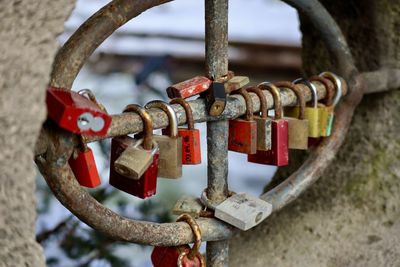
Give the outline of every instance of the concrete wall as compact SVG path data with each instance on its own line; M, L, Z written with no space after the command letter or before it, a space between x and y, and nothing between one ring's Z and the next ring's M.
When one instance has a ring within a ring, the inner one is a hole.
M35 221L36 217L35 188L35 170L33 160L33 149L42 123L46 115L45 102L45 90L54 56L58 47L56 36L63 31L63 24L73 8L74 1L48 0L32 1L10 0L0 2L0 266L32 266L37 267L46 265L41 248L35 241Z

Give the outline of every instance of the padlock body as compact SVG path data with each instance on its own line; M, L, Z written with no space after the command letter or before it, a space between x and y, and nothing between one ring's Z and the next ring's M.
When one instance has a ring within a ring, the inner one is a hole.
M289 149L293 149L306 150L308 149L308 131L309 127L308 124L308 120L300 120L295 118L289 117L285 117L285 118L288 122L289 141L288 142Z
M199 198L184 195L177 201L172 210L172 214L176 215L180 215L185 213L190 215L191 216L196 218L200 216L201 211L203 211L204 207L201 202Z
M330 136L331 134L332 127L334 116L333 106L326 106L322 104L319 104L318 111L319 109L319 116L320 132L320 136L325 137Z
M79 151L76 157L73 155L70 157L69 162L71 169L80 185L91 188L95 188L101 184L101 180L99 176L94 157L92 150L88 147L86 151Z
M242 88L250 82L248 77L246 76L235 76L229 80L224 84L225 88L225 93L228 94L229 94Z
M159 152L154 153L153 159L151 164L141 177L137 180L125 177L117 172L115 170L114 162L128 146L133 146L137 140L127 136L117 137L112 139L111 146L110 171L110 178L109 183L116 188L127 193L140 198L144 199L153 196L156 192L157 181Z
M200 137L200 133L199 129L190 129L178 128L178 136L180 136L182 140L182 164L189 165L201 164L201 150Z
M181 137L171 137L164 135L154 135L153 140L157 142L159 146L160 155L158 164L158 176L160 177L174 179L182 177L182 142Z
M252 154L256 153L257 149L257 125L256 121L252 120L250 121L241 119L229 120L229 127L228 148L229 150L241 153Z
M183 252L189 253L190 247L187 245L181 245L183 246L171 247L154 247L153 251L151 255L151 260L154 267L173 267L177 266L178 256ZM192 261L187 256L183 257L181 264L184 267L201 267L201 261L200 256L201 255L197 254Z
M265 151L271 149L271 121L273 121L269 118L263 118L256 116L255 115L254 120L256 121L257 127L257 150Z
M267 151L257 151L257 153L248 156L248 161L254 163L279 166L284 166L288 165L289 161L288 140L288 121L284 119L277 120L273 120L271 123L271 135L272 149Z
M114 167L117 172L125 177L137 180L140 178L153 162L153 155L152 150L146 150L140 145L136 146L128 146L114 162Z
M197 95L205 91L209 88L211 84L211 80L206 77L201 76L197 76L193 78L168 87L167 90L168 97L172 99L177 97L182 98L187 98L192 96Z
M50 87L47 90L46 101L48 112L48 116L58 124L62 128L74 133L87 135L90 136L102 136L106 135L112 119L113 118L104 112L92 101L74 91ZM87 123L83 124L82 119L91 119Z
M308 124L309 128L308 132L308 136L314 138L320 137L320 131L319 110L318 108L310 107L306 107L304 116L307 121L308 119ZM287 117L298 118L299 116L299 112L300 108L297 106L295 107L285 107L284 112L285 116Z

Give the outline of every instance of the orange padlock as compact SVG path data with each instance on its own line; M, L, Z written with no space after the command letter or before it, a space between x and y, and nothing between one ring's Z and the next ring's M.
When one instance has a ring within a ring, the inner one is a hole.
M242 96L245 100L246 104L246 119L237 119L229 121L229 127L228 148L229 150L241 153L250 154L255 154L257 150L257 124L253 117L253 106L251 98L248 92L243 88L238 91Z
M69 160L69 164L73 173L74 173L75 177L81 186L92 188L99 186L101 182L96 165L92 150L85 144L82 136L79 136L80 147L72 155Z
M180 98L175 98L170 101L171 104L179 104L183 107L185 111L188 128L178 128L178 136L182 137L182 164L190 165L201 164L201 150L200 137L200 133L199 129L194 129L194 123L192 110L189 104L184 99Z

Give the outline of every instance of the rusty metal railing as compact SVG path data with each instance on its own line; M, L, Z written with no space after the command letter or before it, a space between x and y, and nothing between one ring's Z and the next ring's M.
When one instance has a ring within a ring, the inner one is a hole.
M78 143L77 136L60 129L49 121L44 126L36 146L35 161L51 189L60 202L81 220L95 229L117 240L153 245L173 246L194 242L191 228L185 222L167 223L162 224L132 220L120 216L96 201L87 191L83 190L76 181L68 163L74 147ZM375 92L400 86L400 70L382 70L378 72L358 74L345 40L338 27L327 11L315 0L284 0L306 14L316 27L336 62L337 71L344 79L348 87L347 93L336 110L335 124L333 134L314 150L304 164L284 182L260 197L273 204L274 210L279 210L293 200L319 178L334 157L343 142L356 106L360 102L364 92ZM149 8L168 2L168 0L114 0L100 10L82 25L61 49L57 55L51 76L50 85L70 89L75 78L86 60L99 45L120 26ZM236 95L229 98L224 113L217 117L208 116L204 100L200 99L189 102L192 108L195 122L207 122L208 130L208 195L211 200L220 201L226 197L228 192L227 173L227 120L244 114L246 106L242 96ZM216 77L227 73L227 20L228 0L206 0L206 47L207 76ZM228 240L235 229L219 220L208 218L201 218L197 220L201 229L203 241L209 241L207 249L208 266L227 266L228 248ZM141 132L143 128L142 122L139 116L130 113L113 116L113 122L106 138L131 133ZM149 111L153 119L155 128L165 128L168 124L168 119L165 113L153 109ZM281 89L283 106L295 105L297 101L296 95L290 89ZM173 105L180 125L187 121L183 108L178 105ZM323 84L313 82L317 88L319 99L325 98L327 92ZM260 105L258 97L250 92L255 111L259 111ZM373 90L367 89L371 85L375 85L377 75L385 85ZM307 101L311 100L310 92L306 87L299 85ZM273 108L273 99L269 92L264 92L268 100L268 108ZM93 138L87 142L97 141ZM386 74L383 79L380 74Z

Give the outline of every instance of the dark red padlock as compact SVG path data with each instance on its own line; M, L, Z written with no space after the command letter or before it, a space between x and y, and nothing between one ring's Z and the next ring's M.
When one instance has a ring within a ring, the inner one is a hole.
M275 117L271 123L271 150L266 151L262 151L258 150L256 154L248 155L248 161L250 162L268 165L283 166L288 165L289 161L288 134L288 121L282 118L282 106L281 102L279 89L271 83L263 83L257 86L263 89L267 89L272 94L274 101L275 113Z
M236 152L248 154L252 154L256 153L257 149L257 124L253 117L253 106L251 98L249 94L246 90L242 88L238 91L244 98L246 102L246 119L237 119L229 121L229 128L228 149Z
M158 163L159 153L158 149L154 151L152 161L150 165L140 178L136 180L122 175L116 171L114 163L123 152L130 146L134 146L138 140L128 136L120 136L112 139L111 144L110 173L110 178L109 183L116 188L127 193L143 199L153 196L156 192L158 169ZM128 105L125 111L133 111L138 113L142 117L144 125L144 131L143 144L143 148L147 150L151 150L154 144L152 139L153 133L153 124L150 115L144 109L137 105Z
M190 106L184 99L180 98L175 98L170 101L171 104L179 104L185 109L186 119L188 127L186 128L178 128L178 136L182 137L182 164L190 165L201 164L201 152L200 133L199 129L194 129L194 122L193 117L192 110Z
M70 157L69 162L71 169L80 185L91 188L95 188L101 184L101 180L99 176L94 157L92 150L84 143L80 135L80 139L81 147L76 151L74 151L73 155Z
M95 100L94 95L87 89L81 91L82 94L69 90L51 87L47 89L46 101L48 113L48 116L58 124L62 128L74 133L83 134L90 136L102 136L106 135L112 119L109 115L100 108L99 105ZM85 97L83 94L88 94L89 98Z
M186 214L182 214L176 221L183 221L187 222L190 226L194 234L195 238L195 242L192 249L189 245L185 245L173 247L155 247L151 255L151 260L154 267L172 267L176 266L189 267L205 267L205 262L203 257L199 251L201 244L201 234L199 226L196 222L190 215Z
M205 91L209 88L211 84L211 80L206 77L202 76L197 76L195 77L190 79L171 86L167 88L167 93L170 98L187 98L192 96L197 95Z

